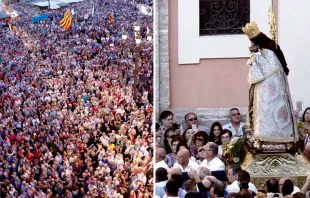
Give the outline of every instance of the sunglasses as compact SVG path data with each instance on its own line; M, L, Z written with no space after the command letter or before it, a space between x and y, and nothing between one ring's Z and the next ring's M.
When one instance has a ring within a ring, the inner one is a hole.
M206 150L203 149L199 149L201 150L198 150L198 152L202 152Z
M195 121L193 120L197 121L197 117L195 118L188 119L188 121Z
M204 141L204 139L202 138L196 138L195 142L196 141L198 140L199 141Z
M234 116L238 115L239 117L240 113L236 113L231 115Z

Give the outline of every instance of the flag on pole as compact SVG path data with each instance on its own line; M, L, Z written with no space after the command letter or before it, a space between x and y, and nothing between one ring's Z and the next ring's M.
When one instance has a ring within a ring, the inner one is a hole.
M15 35L17 33L17 29L16 26L13 25L11 21L12 20L8 20L9 27L12 33L13 32Z
M95 9L93 5L92 13L92 17L94 17L95 11Z
M146 31L147 35L148 35L150 31L150 30L147 26L147 33Z
M72 16L69 10L68 9L65 13L64 18L60 21L60 25L66 30L68 31L70 28L72 24Z
M109 22L110 24L114 23L114 19L113 14L111 11L109 17Z

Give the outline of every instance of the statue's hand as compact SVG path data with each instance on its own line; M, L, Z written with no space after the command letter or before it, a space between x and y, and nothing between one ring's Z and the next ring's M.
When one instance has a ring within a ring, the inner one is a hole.
M247 65L250 66L252 65L252 61L253 61L251 58L247 60Z
M294 115L297 119L300 111L298 110L297 110L294 110Z

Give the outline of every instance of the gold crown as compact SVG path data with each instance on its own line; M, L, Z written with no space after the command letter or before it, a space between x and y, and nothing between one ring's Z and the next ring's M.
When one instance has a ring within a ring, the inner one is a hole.
M255 37L261 33L256 22L249 22L251 23L247 23L245 26L245 27L242 28L242 31L251 39Z

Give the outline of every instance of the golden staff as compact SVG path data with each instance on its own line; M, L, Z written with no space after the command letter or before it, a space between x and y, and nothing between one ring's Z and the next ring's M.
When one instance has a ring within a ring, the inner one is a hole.
M276 49L278 45L277 29L276 22L275 14L273 10L272 6L271 6L268 12L269 22L269 31L271 35L272 40L274 40L276 45Z

